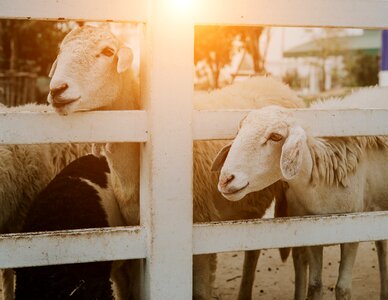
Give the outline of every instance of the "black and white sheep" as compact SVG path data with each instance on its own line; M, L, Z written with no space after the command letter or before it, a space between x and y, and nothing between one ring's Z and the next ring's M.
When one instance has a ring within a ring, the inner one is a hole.
M32 232L94 228L124 225L111 187L109 167L104 156L99 158L92 155L88 155L75 160L62 170L35 199L26 217L22 232ZM33 267L29 267L16 269L16 300L29 299L80 299L84 300L105 299L113 299L110 277L111 277L112 262L87 263Z
M16 233L20 231L27 212L33 200L37 195L54 177L63 168L72 161L81 156L91 152L91 146L87 144L77 144L63 143L61 144L21 145L0 145L0 233ZM2 270L2 288L3 300L14 300L14 283L12 270ZM8 107L0 105L0 113L26 112L41 112L52 111L52 108L46 105L28 104L23 106L13 107Z
M106 27L94 27L86 26L74 30L66 36L60 47L60 52L52 68L49 101L59 114L66 115L76 111L95 110L140 109L138 83L131 69L132 52L113 36ZM273 200L275 186L251 196L244 203L235 204L224 200L216 188L217 176L211 172L211 159L226 142L196 141L194 145L194 169L193 222L202 222L261 217ZM276 104L288 107L297 107L303 105L301 101L292 90L280 82L268 77L258 77L212 93L195 97L194 104L195 109L240 108L252 107L256 108L272 104ZM139 221L139 143L121 143L110 147L115 150L106 155L112 171L112 180L117 188L117 198L127 225L137 225ZM214 273L216 266L215 254L193 256L193 294L195 299L207 299L211 298ZM251 289L245 288L253 285L254 268L250 268L249 284L243 284L242 299L250 299ZM125 164L130 166L131 174L115 176L115 170L119 170ZM225 209L218 211L217 207L229 207L227 215ZM258 255L247 256L257 262ZM243 283L246 280L244 271ZM135 268L130 268L134 274ZM255 201L261 203L256 205Z

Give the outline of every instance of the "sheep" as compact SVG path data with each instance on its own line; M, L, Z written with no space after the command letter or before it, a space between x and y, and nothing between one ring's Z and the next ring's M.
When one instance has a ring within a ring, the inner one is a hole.
M112 189L109 174L109 168L105 157L98 158L92 155L88 155L75 160L63 169L39 194L34 201L25 219L22 232L33 232L90 228L97 228L111 226L122 226L124 223ZM114 299L110 279L112 266L112 262L96 262L90 263L60 265L37 267L16 268L16 300L27 299L80 299L84 300L91 299Z
M223 149L214 161L214 169L221 169L218 188L224 197L232 201L240 200L248 193L262 189L279 180L284 180L288 185L286 196L288 203L288 213L295 216L317 214L358 212L384 210L388 210L388 192L385 187L388 173L388 164L386 158L388 154L388 138L383 136L357 137L333 137L317 138L309 135L300 123L294 119L287 109L276 106L270 106L256 111L252 111L242 123L242 126L231 147ZM295 269L302 272L301 279L294 294L297 299L305 299L303 279L305 272L301 255L306 251L310 269L309 276L308 299L322 299L321 273L322 269L322 245L302 249L296 256ZM339 109L346 108L386 107L388 98L388 88L371 88L356 92L343 100L337 99L315 104L311 108ZM341 244L341 258L338 281L336 287L336 299L351 299L351 289L352 270L357 250L357 243ZM380 270L381 289L380 294L381 299L388 299L386 255L386 241L376 241Z
M131 52L110 33L106 26L100 27L85 26L74 30L64 39L60 47L60 52L50 72L52 76L48 100L59 114L66 115L76 111L95 110L140 109L138 83L134 77L130 65L132 58ZM193 218L194 222L202 222L239 219L243 217L251 218L256 217L261 217L273 199L275 186L251 196L246 200L244 205L232 204L224 200L214 186L218 177L210 172L211 158L225 142L198 141L194 143L194 211ZM275 103L289 107L300 107L302 102L289 88L271 78L260 77L223 90L199 97L194 102L196 108L204 108L207 104L203 97L212 102L212 108L228 106L238 108L244 104L244 97L257 107ZM135 143L109 144L112 151L108 152L107 157L112 173L112 180L117 191L119 205L127 225L139 225L139 145ZM211 299L211 289L216 266L216 254L194 256L193 263L194 298L201 299ZM121 168L128 163L133 173L130 178L115 176L115 170ZM252 285L254 273L253 269L247 284L242 284L244 299L249 299L251 291L246 292L246 286ZM221 216L218 212L217 206L233 206L232 214ZM261 197L265 198L266 204L260 209L253 202ZM135 277L137 267L132 266L130 270ZM138 296L138 283L135 290L130 293ZM132 278L131 283L138 282L137 278ZM246 282L245 274L250 272L244 272L243 282ZM253 259L257 260L258 255L253 255ZM223 97L229 97L227 101Z
M91 146L86 144L75 144L65 143L63 144L21 145L0 145L0 202L1 206L0 215L0 233L12 233L19 232L24 219L32 201L36 196L62 168L75 159L80 156L91 152ZM13 273L12 269L2 270L2 288L3 300L9 300L14 299L14 286ZM0 113L25 112L37 112L52 111L51 107L46 105L28 104L23 106L13 107L0 106Z
M216 183L218 179L218 174L211 172L212 158L230 141L220 140L194 141L193 147L194 165L193 171L194 175L193 183L194 197L194 222L203 222L261 218L276 197L275 215L279 217L286 216L285 201L281 182L277 183L263 190L247 195L241 202L233 202L225 201L216 188ZM248 80L207 93L199 93L194 95L193 102L194 109L199 110L232 109L251 109L276 104L291 108L304 107L302 100L287 86L272 77L254 77ZM243 270L238 297L239 300L251 299L257 263L261 250L246 251L244 257ZM280 249L283 262L287 258L289 249ZM214 202L215 208L209 206L205 208L205 204L210 200ZM204 212L209 213L208 217L202 218L198 215ZM216 264L215 257L211 263ZM194 264L194 277L196 269ZM214 267L212 274L216 272Z

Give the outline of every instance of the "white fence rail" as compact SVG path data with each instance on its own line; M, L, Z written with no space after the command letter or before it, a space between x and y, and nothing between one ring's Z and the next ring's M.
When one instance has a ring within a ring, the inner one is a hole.
M103 142L107 141L114 142L128 141L139 142L144 142L148 140L147 117L144 111L116 111L113 119L110 112L99 111L70 115L65 117L61 117L57 114L52 112L44 113L23 112L19 113L0 113L0 144L21 144L44 143L83 142L93 141L94 142Z
M233 138L238 122L246 112L191 112L191 101L193 84L192 57L194 24L278 25L291 26L315 26L388 28L388 1L374 0L291 0L287 1L275 0L203 0L193 1L194 8L179 12L171 8L175 0L116 0L112 1L66 0L1 0L0 5L0 18L9 18L62 20L66 19L132 21L145 23L142 65L142 93L146 111L126 112L102 112L78 114L66 117L43 114L25 113L0 115L0 144L19 143L130 141L142 142L141 193L141 226L133 228L115 228L52 233L4 235L0 237L0 264L2 268L49 264L146 257L145 297L155 299L191 299L191 272L192 254L237 250L387 239L388 212L384 212L275 220L192 225L192 139ZM388 110L347 110L343 111L295 111L296 115L310 124L312 132L317 135L361 135L388 134ZM172 189L171 182L178 183ZM34 127L41 130L31 132ZM320 235L314 234L319 229Z
M220 252L314 245L319 244L330 244L387 239L386 227L388 220L388 212L369 212L338 215L320 216L312 216L300 218L263 219L244 221L231 221L216 223L195 224L193 228L193 254L202 254ZM3 268L86 262L106 260L117 260L143 258L147 257L146 235L144 227L126 227L65 231L58 231L46 233L22 234L10 234L0 236L0 253L4 253L0 258L0 267ZM94 247L89 247L92 242Z
M124 141L141 142L147 142L149 130L145 111L122 111L114 112L114 118L112 118L112 112L100 111L98 112L88 112L61 117L54 113L0 113L0 144L25 144L75 142L120 142ZM294 110L294 114L313 136L349 136L372 135L388 135L388 109L360 109L338 110L313 110L300 109ZM240 121L247 115L248 110L234 111L223 111L194 111L192 118L192 134L194 140L231 139L236 135Z
M388 28L388 21L384 12L388 11L388 2L384 0L316 0L312 1L298 0L285 1L281 0L243 0L239 1L227 0L195 0L192 10L194 24L264 25L321 27L326 26L334 27L377 28ZM39 0L26 1L22 0L1 0L0 5L0 18L44 19L51 20L68 20L117 21L147 22L150 17L147 10L147 2L153 1L127 0L95 0L91 6L89 0L59 0L55 1ZM171 5L177 0L170 0Z

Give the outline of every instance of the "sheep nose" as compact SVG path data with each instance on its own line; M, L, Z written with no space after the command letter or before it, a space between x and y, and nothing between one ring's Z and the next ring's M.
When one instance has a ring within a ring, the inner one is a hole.
M51 94L52 98L54 98L60 95L68 88L68 84L66 83L64 83L60 84L51 88L50 89L50 96Z
M232 182L235 177L233 174L229 174L231 175L224 175L220 177L219 182L219 186L221 187L225 187L231 182Z

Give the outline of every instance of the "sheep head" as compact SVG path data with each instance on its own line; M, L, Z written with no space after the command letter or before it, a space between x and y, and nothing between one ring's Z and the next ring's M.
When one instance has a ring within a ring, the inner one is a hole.
M242 123L239 131L232 145L222 149L215 159L213 165L212 169L217 170L221 169L218 186L219 191L229 200L236 201L241 199L250 192L259 191L274 183L279 180L291 180L300 172L303 160L303 153L307 147L305 131L300 126L296 125L287 109L275 106L271 106L250 112Z
M60 50L56 60L53 64L50 74L51 80L48 100L59 114L68 114L76 111L100 109L111 106L121 95L123 75L131 66L132 58L132 51L121 43L109 30L107 26L94 27L88 26L84 26L73 30L65 37L60 46Z

